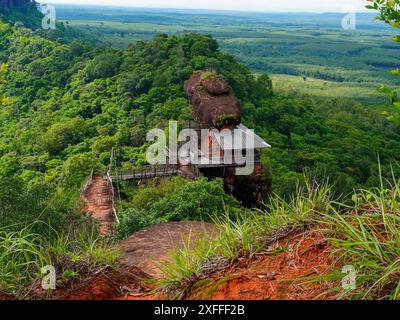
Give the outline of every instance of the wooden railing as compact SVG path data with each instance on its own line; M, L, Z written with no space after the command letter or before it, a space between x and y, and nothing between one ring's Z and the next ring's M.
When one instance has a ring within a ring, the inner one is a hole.
M164 177L178 175L180 174L179 167L178 165L157 165L155 166L146 166L138 168L137 167L127 168L120 168L116 169L112 176L114 178L121 180L144 180L159 177Z
M113 163L115 155L115 152L113 147L111 155L110 162L106 175L107 181L111 190L112 194L112 208L115 219L117 224L120 224L120 220L119 220L116 208L115 201L115 194L113 180L112 171L113 173Z
M90 175L88 176L90 177L88 177L83 185L80 190L80 196L82 197L86 192L90 186L92 182L94 171L92 168Z
M115 194L113 182L112 176L111 176L109 171L107 171L107 180L110 188L112 192L112 208L115 219L117 224L120 224L120 220L119 220L116 208L115 201Z

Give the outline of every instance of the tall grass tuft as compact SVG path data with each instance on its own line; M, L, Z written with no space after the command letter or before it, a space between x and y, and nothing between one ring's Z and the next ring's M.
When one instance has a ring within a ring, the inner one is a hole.
M21 230L16 232L14 231L0 230L0 284L4 289L8 289L17 284L23 284L38 277L38 273L43 266L50 264L50 258L46 254L43 246L37 235L29 232L29 228L26 227Z
M335 246L341 264L353 266L356 271L356 290L343 291L340 298L359 299L400 299L400 181L393 180L389 187L385 188L382 182L380 188L369 190L362 190L353 197L354 205L350 206L345 206L343 211L336 211L328 218L333 234L332 241Z
M168 298L175 299L182 299L190 290L192 285L207 274L220 268L225 267L240 257L251 256L263 251L270 243L280 238L315 222L317 217L327 213L331 210L331 190L328 184L319 185L315 182L307 184L305 189L298 188L297 194L288 201L276 196L261 210L248 211L238 215L235 219L230 218L227 208L225 217L213 217L212 220L219 230L218 236L211 242L209 236L204 237L193 244L189 244L171 253L171 263L160 265L163 275L162 279L158 281L159 287Z
M97 268L101 268L107 266L113 266L119 255L119 251L112 245L107 243L105 239L100 237L98 233L94 230L90 232L83 230L70 231L66 233L59 233L47 224L48 235L37 234L32 231L37 227L36 224L44 224L41 222L37 222L22 228L20 231L13 231L9 228L4 228L0 229L0 289L13 294L18 294L26 289L26 286L34 283L42 277L41 270L44 266L51 265L55 267L57 272L57 279L59 286L71 278L64 275L73 275L78 276L82 273L87 273Z

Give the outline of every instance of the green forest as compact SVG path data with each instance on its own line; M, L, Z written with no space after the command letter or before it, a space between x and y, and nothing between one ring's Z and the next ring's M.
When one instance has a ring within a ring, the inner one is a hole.
M368 16L362 19L358 33L363 37L362 44L356 42L356 35L335 36L332 16L321 30L310 34L317 19L294 33L290 26L280 25L271 18L272 29L262 23L263 17L256 14L245 17L241 30L232 28L232 24L240 18L226 13L224 21L216 14L210 18L219 26L214 32L202 14L190 26L191 15L183 11L176 16L181 28L173 30L172 12L159 12L163 25L153 19L153 10L131 18L112 10L111 17L101 14L99 9L89 7L78 13L67 6L60 8L58 30L48 31L39 29L41 15L29 10L21 15L3 10L0 19L0 290L23 295L25 286L38 278L36 270L48 261L60 268L63 282L73 278L84 263L88 272L98 266L115 263L113 244L148 226L169 221L194 220L212 221L212 217L251 215L255 212L226 192L221 179L210 181L204 178L193 181L178 177L152 181L145 186L133 186L122 181L118 187L122 196L116 203L121 222L114 234L103 239L96 231L96 222L82 212L80 189L92 171L103 176L110 162L111 150L118 150L117 163L123 168L146 166L146 133L154 127L165 128L167 120L177 120L181 126L192 118L190 105L183 89L184 82L197 70L212 70L223 76L240 102L244 124L256 132L273 147L262 152L262 164L266 167L271 186L264 199L266 208L278 198L289 202L300 188L307 188L309 180L330 185L332 197L349 204L359 189L390 188L389 180L400 175L400 124L387 116L396 110L396 104L377 90L380 84L395 88L399 80L389 72L398 65L397 44L390 42L393 31L382 24L375 29ZM360 96L341 95L341 89L353 86ZM293 77L298 87L309 87L309 91L296 92L296 86L284 77ZM281 56L270 55L268 49L283 52ZM348 54L339 62L344 45ZM312 94L316 84L322 87L317 94ZM318 56L310 53L320 46Z
M156 33L177 34L192 32L212 35L218 42L222 49L233 54L241 62L248 66L255 72L268 72L276 83L276 90L287 96L288 92L294 95L314 95L326 97L344 97L360 100L365 104L375 104L385 102L385 98L374 90L381 84L398 84L398 80L391 77L387 70L397 66L397 44L390 42L390 36L395 35L393 29L381 22L374 20L374 13L356 13L356 30L343 30L340 23L345 14L335 13L280 13L217 11L203 11L164 9L149 9L109 7L105 10L95 6L81 6L78 11L73 5L58 5L58 17L65 27L75 27L88 32L100 40L113 46L124 47L137 40L151 39ZM304 83L304 76L310 81Z

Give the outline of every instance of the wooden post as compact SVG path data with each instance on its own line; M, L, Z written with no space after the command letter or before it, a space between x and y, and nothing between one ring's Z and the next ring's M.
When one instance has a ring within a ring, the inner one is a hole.
M109 170L111 175L112 175L112 167L114 155L114 148L112 148L110 160Z

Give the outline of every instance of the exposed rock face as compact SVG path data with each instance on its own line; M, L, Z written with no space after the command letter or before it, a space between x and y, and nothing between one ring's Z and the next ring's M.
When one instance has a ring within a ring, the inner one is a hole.
M182 221L180 222L172 222L156 225L142 230L121 242L122 252L122 256L120 262L123 266L130 267L136 267L156 279L162 276L160 268L164 263L171 260L169 253L178 248L191 247L200 239L206 237L211 241L218 236L219 230L215 225L207 223L191 221Z
M241 122L241 112L238 100L231 92L229 87L222 77L210 72L202 72L200 71L192 75L190 79L185 82L184 89L190 100L192 107L193 118L196 120L202 129L215 128L220 131L224 129L235 129ZM204 168L200 170L202 174L208 178L223 177L227 191L231 193L245 205L251 207L263 201L263 197L270 189L271 182L268 176L268 170L261 165L260 153L255 149L255 154L254 173L249 176L237 176L236 171L236 167L232 166L209 168ZM213 152L214 141L210 140L203 142L207 145L201 145L201 151L211 154L217 156ZM186 176L191 178L194 174L190 170L189 165L180 169Z
M229 92L229 88L225 81L219 77L215 77L213 78L206 78L201 81L201 84L206 91L207 92L212 95L219 95L228 94Z
M189 98L193 108L193 116L196 121L198 121L202 128L209 128L213 127L218 128L228 124L239 124L241 121L241 113L238 99L231 93L228 85L221 77L212 73L200 72L196 72L190 79L185 82L184 89Z

